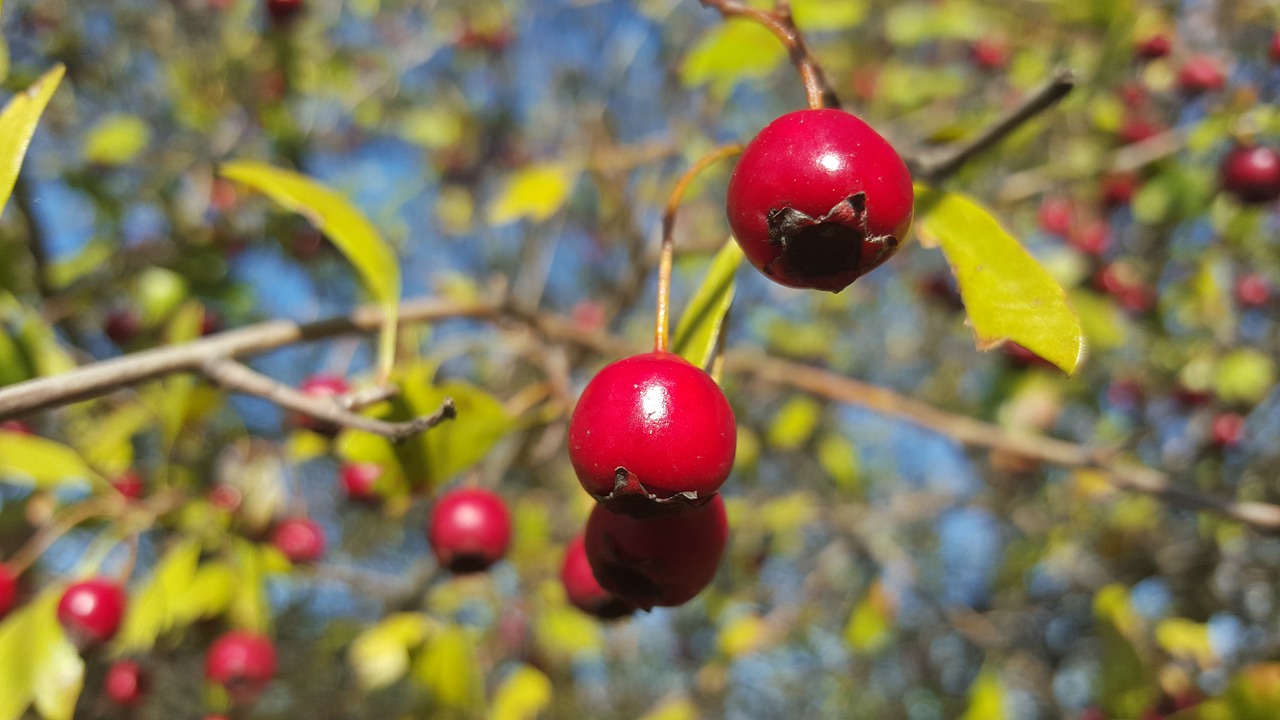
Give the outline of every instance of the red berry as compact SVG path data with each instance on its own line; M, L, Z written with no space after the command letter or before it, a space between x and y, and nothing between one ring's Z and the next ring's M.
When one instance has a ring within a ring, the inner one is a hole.
M1214 444L1220 447L1231 447L1237 445L1243 439L1245 422L1244 416L1234 412L1228 412L1217 415L1213 420L1211 427L1211 438Z
M267 11L272 20L277 24L283 24L288 22L295 18L303 9L303 0L267 0Z
M510 516L505 503L499 495L486 490L468 488L449 492L439 498L430 516L428 538L439 564L456 573L467 573L483 571L504 557L510 544L511 528Z
M61 597L57 610L58 619L72 640L82 648L98 645L114 636L121 624L128 599L123 588L113 581L103 578L94 578L70 585Z
M145 486L141 477L135 470L129 469L111 481L112 487L127 499L133 500L140 499L143 495L145 491Z
M1110 243L1111 228L1108 223L1101 221L1093 221L1071 233L1069 240L1071 245L1087 255L1096 256L1103 255Z
M687 514L640 518L617 514L600 505L596 506L589 517L584 536L585 551L594 575L601 586L626 602L646 610L656 606L676 606L691 600L713 580L727 544L728 526L722 498L717 494L705 505Z
M568 432L569 458L585 490L615 511L636 514L683 510L706 501L726 480L732 468L736 447L736 425L734 414L721 389L709 375L676 354L655 352L625 358L604 367L587 385L574 410Z
M1127 205L1131 202L1138 186L1138 180L1136 176L1131 174L1112 174L1104 176L1101 180L1101 199L1104 207L1111 208Z
M1280 64L1280 31L1276 31L1272 36L1268 50L1268 57L1273 64Z
M326 547L326 540L323 528L316 522L307 518L289 518L280 521L276 526L272 536L272 544L277 548L293 563L311 563L323 557Z
M7 614L15 605L18 597L18 574L6 564L0 564L0 618Z
M593 573L587 558L583 537L579 535L572 540L566 550L560 576L568 598L573 605L584 612L602 619L614 619L624 617L634 613L635 607L621 600L600 586Z
M1225 70L1220 60L1212 56L1206 55L1196 55L1187 59L1178 72L1177 79L1178 88L1185 94L1193 95L1220 90L1225 87L1226 81Z
M1243 203L1250 204L1260 204L1272 202L1280 196L1280 151L1272 147L1260 145L1241 145L1233 149L1224 159L1220 167L1220 180L1222 188Z
M1005 356L1014 367L1022 369L1037 367L1054 368L1053 364L1019 343L1007 340L1001 347Z
M33 435L34 433L31 427L22 421L16 420L9 420L0 423L0 431L25 435Z
M1047 233L1066 237L1075 223L1076 210L1074 205L1070 199L1058 197L1044 198L1040 206L1038 214L1038 221L1041 228Z
M985 37L975 42L971 49L971 56L976 65L984 70L995 71L1003 69L1008 64L1008 50L1006 44L1001 40L989 37Z
M239 507L242 500L242 495L240 491L233 486L225 484L220 484L209 491L208 499L211 504L220 509L227 512L235 512Z
M1120 129L1118 135L1122 143L1126 145L1142 142L1158 135L1164 131L1164 127L1158 123L1146 119L1139 116L1130 116L1124 123Z
M332 397L346 394L350 391L350 387L344 378L335 375L323 374L319 374L308 377L299 388L303 393L316 397ZM297 425L322 435L333 436L341 430L337 425L299 413L293 415L293 422Z
M1142 60L1152 60L1168 56L1172 48L1172 41L1167 35L1157 34L1144 39L1138 42L1135 47L1135 55Z
M1235 295L1238 303L1245 307L1259 307L1265 305L1271 297L1271 285L1265 276L1260 273L1253 272L1244 275L1238 279L1235 285Z
M1120 89L1120 97L1125 106L1131 109L1136 109L1144 105L1148 99L1148 92L1146 86L1137 81L1131 81L1122 85Z
M375 463L347 463L342 466L340 472L341 485L348 499L354 502L362 502L367 503L376 502L380 499L376 489L377 483L383 473L383 467Z
M139 664L131 660L122 660L115 663L108 669L104 683L105 693L110 700L119 705L129 707L135 706L141 703L145 694L145 677Z
M132 342L137 336L141 329L141 319L137 311L130 308L125 308L111 311L107 316L104 323L104 332L117 346L125 346Z
M260 694L274 677L277 665L276 651L273 642L267 637L243 631L231 631L219 637L207 651L205 665L205 677L210 682L224 686L232 697L233 702L244 704Z
M783 285L837 292L888 259L899 248L911 226L914 198L910 171L887 141L857 117L839 110L813 109L790 113L774 120L747 145L733 172L728 187L727 215L733 233L748 259L766 275Z

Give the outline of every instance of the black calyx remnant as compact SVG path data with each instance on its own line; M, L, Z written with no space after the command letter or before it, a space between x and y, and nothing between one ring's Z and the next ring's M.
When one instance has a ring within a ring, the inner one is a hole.
M767 217L770 241L782 248L780 256L765 268L766 272L784 281L792 278L803 279L805 286L837 292L880 263L881 259L898 247L898 239L892 236L869 236L867 228L865 193L860 192L846 198L821 217L815 218L790 207L771 210Z

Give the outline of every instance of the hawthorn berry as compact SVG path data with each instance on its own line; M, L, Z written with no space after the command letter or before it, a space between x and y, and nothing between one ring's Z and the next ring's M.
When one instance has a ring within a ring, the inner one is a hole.
M1131 201L1138 187L1139 182L1137 176L1130 174L1121 173L1119 174L1110 174L1103 176L1100 182L1101 189L1100 193L1102 204L1107 208L1113 208L1128 205Z
M1007 46L1002 40L991 37L984 37L975 42L971 49L971 56L975 64L980 68L987 71L997 71L1003 69L1008 63L1009 55Z
M1272 36L1268 48L1268 57L1273 64L1280 64L1280 29L1272 34Z
M135 470L129 469L111 481L112 487L128 500L136 500L141 498L145 491L145 486L141 477Z
M119 706L132 707L140 704L144 700L146 680L141 667L135 660L122 660L113 664L107 671L104 682L104 690L107 697Z
M1104 221L1097 220L1086 224L1075 229L1069 236L1069 243L1074 247L1087 255L1096 256L1102 255L1110 245L1111 230L1110 225Z
M0 564L0 619L8 613L16 603L18 595L18 575L12 568L4 564Z
M1164 131L1164 127L1158 123L1139 116L1131 116L1124 121L1118 133L1119 138L1122 144L1126 145L1139 143L1154 137Z
M1243 438L1245 427L1245 417L1237 412L1225 412L1214 417L1211 424L1210 432L1211 440L1216 446L1225 448L1238 445Z
M117 346L124 346L130 344L137 336L141 330L141 318L137 311L131 308L123 308L112 311L108 314L104 322L103 331Z
M272 21L278 24L284 24L294 19L304 8L303 0L267 0L267 11Z
M1226 85L1226 73L1221 61L1210 55L1196 55L1187 59L1178 71L1177 78L1177 83L1179 90L1188 95L1194 95L1221 90Z
M335 375L323 374L309 376L298 389L302 392L313 397L331 397L343 395L350 391L350 387L344 378ZM322 435L333 436L339 432L340 428L336 425L298 412L293 417L294 424Z
M656 606L677 606L689 601L710 584L715 575L727 544L728 528L723 499L717 494L706 504L686 514L639 518L614 513L601 504L594 507L585 528L584 541L585 552L594 576L601 586L625 602L646 610Z
M123 588L114 581L99 577L75 583L66 589L58 604L57 615L59 621L75 644L83 649L101 644L113 637L120 627L128 599Z
M736 447L736 420L726 397L714 380L705 372L678 355L666 352L653 352L628 357L605 366L585 387L573 412L568 431L568 453L576 474L585 490L615 511L638 515L681 511L703 503L721 487L732 469Z
M1244 307L1262 307L1270 300L1272 290L1271 285L1267 278L1260 273L1252 272L1239 277L1235 284L1235 295L1238 303Z
M24 435L33 435L34 433L31 427L22 421L16 420L9 420L0 423L0 431Z
M1239 145L1229 152L1221 163L1219 171L1221 187L1242 203L1249 204L1269 203L1280 197L1280 150L1266 145Z
M267 637L244 631L232 631L224 634L214 641L207 652L205 662L205 676L208 681L225 687L233 702L242 704L252 700L264 690L276 674L277 658L274 643Z
M911 226L914 200L911 173L891 145L863 121L848 113L832 109L810 109L789 113L774 120L747 144L730 178L726 211L733 234L751 263L774 281L787 286L838 292L895 254Z
M504 557L510 544L511 530L510 516L504 500L495 493L479 488L465 488L446 493L439 498L431 513L428 530L428 539L439 564L456 573L469 573L483 571Z
M326 538L323 528L316 522L310 519L298 517L281 520L276 526L272 535L272 544L293 563L310 563L322 558L326 548Z
M1061 197L1050 197L1043 200L1038 211L1038 222L1041 229L1050 234L1066 237L1075 223L1076 210L1074 204L1070 199Z
M1157 34L1146 38L1136 43L1135 48L1135 54L1138 59L1143 60L1152 60L1165 57L1169 55L1172 49L1172 41L1167 35L1161 34Z
M603 588L596 579L587 558L583 537L579 535L572 540L567 547L561 570L560 577L569 601L576 607L586 613L605 620L621 618L632 614L636 608Z
M340 470L340 482L346 497L353 502L371 503L377 502L379 498L376 488L377 482L383 473L383 468L375 463L362 462L358 463L345 463Z

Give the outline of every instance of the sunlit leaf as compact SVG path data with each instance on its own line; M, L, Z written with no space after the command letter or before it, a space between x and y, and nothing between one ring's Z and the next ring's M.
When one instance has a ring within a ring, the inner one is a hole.
M40 117L65 73L65 67L59 64L47 72L28 89L12 98L0 113L0 212L4 209L15 184L26 152Z
M160 635L175 627L177 620L177 610L183 597L190 593L201 551L200 543L189 539L181 539L157 563L149 580L131 599L117 643L118 650L122 653L136 652L149 650Z
M138 403L128 403L114 409L105 416L86 418L77 421L81 431L69 435L86 461L109 475L116 475L128 469L133 464L134 450L132 438L155 419L149 409Z
M792 0L791 4L794 22L803 31L830 31L853 28L859 25L867 15L868 3L864 0Z
M693 702L687 698L680 698L664 702L644 715L640 720L695 720L699 717L697 708Z
M999 673L989 668L984 667L972 684L969 691L969 705L961 720L1004 720L1007 716L1004 709L1005 688Z
M989 349L1009 340L1016 342L1069 373L1074 372L1082 358L1084 350L1083 332L1079 320L1067 303L1064 290L1014 238L1007 234L985 209L963 195L916 186L916 230L923 243L941 247L954 274L980 349Z
M76 647L69 641L52 615L44 621L41 632L48 638L45 655L39 659L34 690L34 707L45 720L72 720L84 684L85 663Z
M1214 661L1215 657L1210 639L1208 625L1177 617L1163 619L1156 627L1155 632L1156 641L1165 651L1178 660L1194 662L1202 668L1208 668Z
M0 476L11 482L30 483L40 487L63 484L81 484L87 480L101 480L100 476L89 467L78 453L69 447L45 438L0 430Z
M534 720L549 705L552 698L552 685L550 679L541 671L526 664L520 666L509 674L495 692L494 697L488 717L492 720Z
M860 653L875 654L888 645L892 639L893 623L896 613L894 602L878 579L854 609L845 628L845 638L851 648Z
M719 651L728 658L734 658L758 650L764 643L766 632L766 623L764 619L755 613L743 613L733 618L720 629L718 640Z
M190 580L188 591L170 599L171 607L175 627L181 627L200 619L216 617L227 611L237 590L237 576L232 567L222 562L205 562L199 566Z
M381 376L389 375L394 361L394 347L401 283L400 266L394 251L365 216L343 195L317 181L294 172L251 161L238 161L224 164L221 168L222 175L260 190L285 207L306 217L319 230L325 234L353 265L370 293L381 306L384 314L384 323L380 335L378 362Z
M487 216L491 224L502 225L526 218L535 222L545 221L557 212L568 199L578 174L574 169L563 163L548 163L527 166L510 174L506 179L501 189L488 206Z
M755 22L739 19L733 19L712 27L692 48L681 66L681 79L686 85L695 86L710 83L718 94L725 94L740 80L766 77L785 62L787 56L785 48L773 34Z
M123 165L132 162L149 143L151 138L150 128L142 118L131 114L114 114L102 117L89 132L84 144L84 156L87 161L102 165Z
M1138 618L1131 605L1127 588L1113 584L1100 589L1094 597L1094 611L1102 665L1099 675L1099 693L1102 706L1109 716L1137 717L1154 698L1154 677L1130 639L1138 632Z
M361 687L367 691L383 688L399 680L409 671L411 657L410 651L420 645L426 638L432 626L430 619L421 613L398 613L389 616L374 626L361 633L351 644L348 656Z
M1280 663L1268 662L1249 666L1240 670L1231 681L1226 694L1231 720L1272 720L1280 715Z
M431 691L432 696L436 703L445 708L459 710L473 710L483 705L483 678L477 657L474 641L465 629L450 625L434 635L421 652L413 669L414 678Z
M860 483L860 460L855 445L845 437L833 434L822 436L818 444L817 455L819 463L840 489L849 492L857 491Z
M1271 356L1253 348L1240 348L1219 359L1214 377L1214 390L1218 397L1225 403L1255 404L1261 401L1275 385L1276 377L1275 363Z
M233 625L239 628L264 634L269 629L271 618L269 604L264 583L264 563L257 545L245 539L237 539L234 543L234 558L237 577L236 591L228 610Z
M12 612L0 622L0 708L0 720L18 720L34 701L44 718L70 719L83 682L83 662L57 621L55 610L64 588L60 585L48 588L32 601Z
M821 406L817 401L806 395L794 395L786 401L780 409L776 412L767 432L767 440L770 446L780 450L795 450L805 444L816 429L821 416Z
M714 355L723 323L731 305L735 290L735 275L743 256L739 244L731 238L716 255L701 283L681 317L671 340L672 350L699 367L708 368Z

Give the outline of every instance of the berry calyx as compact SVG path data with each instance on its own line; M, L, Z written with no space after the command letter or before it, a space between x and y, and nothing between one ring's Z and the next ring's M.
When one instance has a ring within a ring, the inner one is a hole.
M727 544L728 528L723 500L717 493L708 503L686 514L644 518L636 518L611 512L602 505L596 506L589 517L584 536L585 552L594 576L602 587L624 601L646 610L656 606L678 606L692 599L713 580Z
M1217 58L1207 55L1196 55L1187 59L1177 73L1177 87L1185 94L1194 95L1221 90L1226 85L1226 74L1222 64Z
M225 687L233 702L242 704L251 700L262 692L274 677L277 665L276 649L272 640L264 636L242 631L231 631L219 637L207 651L205 663L205 676L208 681Z
M863 121L838 109L809 109L786 114L771 122L747 145L732 174L728 189L727 214L733 234L752 264L776 282L791 287L839 291L892 256L904 240L912 222L914 196L910 171L890 144Z
M307 518L289 518L280 521L276 526L272 536L272 544L293 563L309 563L314 562L323 556L326 548L326 538L323 528L316 522Z
M577 476L586 491L614 511L634 515L675 513L703 503L721 487L732 469L736 446L736 420L724 393L709 375L675 353L654 352L632 356L607 365L587 384L572 414L568 432L568 453Z
M4 617L15 605L18 597L18 574L8 565L0 564L0 618Z
M1222 162L1219 173L1222 189L1244 204L1265 204L1280 198L1280 150L1269 146L1259 145L1240 145L1229 152Z
M107 671L104 682L104 692L111 701L121 706L132 707L141 703L145 696L145 688L146 682L141 666L134 660L122 660L113 664Z
M470 573L483 571L504 557L510 544L511 530L510 516L505 503L499 495L483 489L469 488L452 491L441 496L432 511L429 522L428 539L439 564L456 573Z
M309 376L300 386L299 390L308 395L318 398L333 397L343 395L350 391L350 387L344 378L335 375L323 374ZM334 437L340 429L337 425L300 413L293 416L293 420L296 425L310 430L318 434Z
M74 643L83 649L101 644L115 635L121 625L127 601L126 593L120 585L105 578L94 578L70 585L60 599L57 610L58 620Z
M567 547L561 570L560 577L569 601L576 607L586 613L605 620L617 619L631 615L635 610L634 606L622 600L603 588L596 579L587 558L583 536L579 535L572 540Z
M136 471L129 469L111 481L112 487L123 496L130 500L136 500L141 498L145 491L145 486L141 477Z

